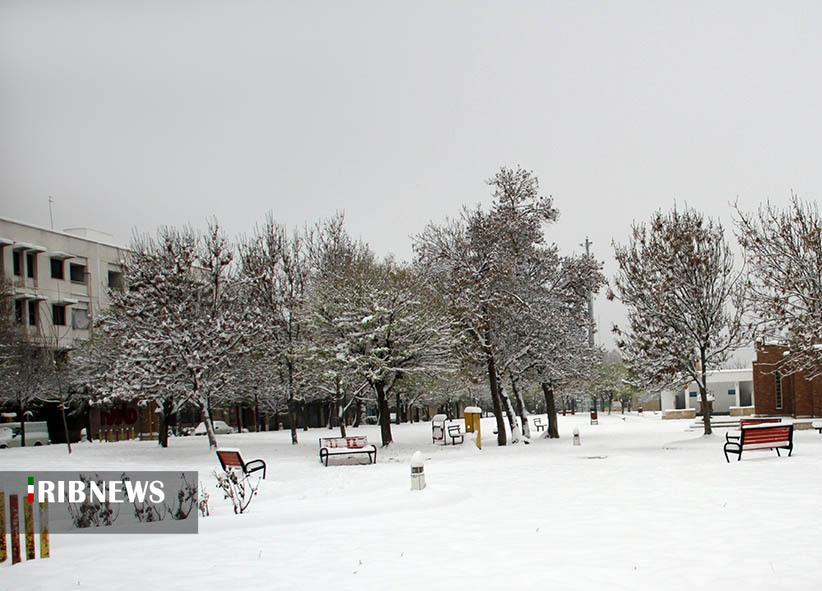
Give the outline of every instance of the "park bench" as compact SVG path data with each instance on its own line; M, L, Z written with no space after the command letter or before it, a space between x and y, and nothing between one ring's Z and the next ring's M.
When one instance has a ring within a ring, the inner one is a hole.
M216 451L217 455L222 467L225 472L238 471L246 478L253 473L262 470L262 478L265 479L266 469L266 465L264 461L260 459L256 459L246 463L243 459L239 450L231 448L221 448Z
M451 425L447 427L447 434L451 439L452 445L456 445L458 438L461 445L464 441L464 436L459 425Z
M369 459L369 463L376 463L377 448L374 444L368 445L367 436L350 436L346 437L328 437L319 439L319 459L327 468L329 457L333 455L346 455L367 454Z
M431 420L432 430L432 444L441 443L446 444L446 428L447 416L443 414L438 414L433 416Z
M812 424L812 428L817 430L821 435L822 433L822 421L813 421Z
M537 432L540 432L545 430L547 426L543 421L541 417L536 417L533 422Z
M793 424L784 424L767 422L742 427L738 434L726 434L726 442L723 449L727 462L730 462L728 454L737 454L740 461L742 452L746 450L765 450L774 449L780 457L779 449L787 449L791 457L793 446Z
M433 416L431 420L432 426L432 443L436 444L440 443L444 445L448 444L449 437L452 445L464 443L464 435L459 425L454 424L449 425L447 416L443 414L438 414Z

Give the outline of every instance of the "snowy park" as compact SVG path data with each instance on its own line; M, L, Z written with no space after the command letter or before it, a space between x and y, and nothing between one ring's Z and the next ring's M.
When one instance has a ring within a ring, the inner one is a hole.
M343 591L808 590L822 586L822 169L822 83L822 4L546 1L148 2L6 0L0 3L0 577L0 590L200 591L253 590Z
M198 535L53 535L51 558L0 569L2 589L167 589L266 588L312 590L492 588L631 589L693 589L697 588L810 589L817 585L815 574L806 567L822 558L820 547L819 492L822 485L822 437L814 430L797 431L792 458L764 450L727 464L722 454L724 430L707 437L688 420L661 421L658 414L599 415L599 425L590 425L588 415L559 416L560 439L534 438L529 445L476 448L469 439L462 445L432 445L430 422L395 426L395 443L381 451L376 464L341 460L324 467L318 460L318 438L330 435L327 429L300 432L300 444L292 447L288 431L217 436L220 445L239 448L245 457L265 459L269 471L247 513L237 516L216 489L214 473L221 470L215 456L198 437L174 438L165 451L152 442L78 443L71 458L74 469L196 469L210 497L210 517L200 518ZM59 469L66 463L65 451L59 446L4 450L3 469ZM427 488L410 491L410 458L415 451L422 451ZM378 442L378 426L364 426L353 432ZM580 430L581 446L571 445L573 428ZM494 419L483 419L482 430L491 435Z

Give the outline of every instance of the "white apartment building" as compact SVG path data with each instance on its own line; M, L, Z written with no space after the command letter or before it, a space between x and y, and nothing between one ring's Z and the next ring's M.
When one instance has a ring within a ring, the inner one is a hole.
M121 265L126 249L114 244L110 235L85 228L74 228L57 231L0 217L0 272L12 287L15 306L15 320L26 327L30 337L46 345L61 348L71 348L77 339L88 339L94 313L108 306L108 288L122 289L123 279Z

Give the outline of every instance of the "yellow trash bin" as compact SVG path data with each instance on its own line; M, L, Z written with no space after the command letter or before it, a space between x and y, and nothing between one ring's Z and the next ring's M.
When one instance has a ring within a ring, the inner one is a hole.
M465 429L466 433L475 433L475 442L478 449L482 449L481 438L481 418L482 412L479 407L466 407L464 411Z

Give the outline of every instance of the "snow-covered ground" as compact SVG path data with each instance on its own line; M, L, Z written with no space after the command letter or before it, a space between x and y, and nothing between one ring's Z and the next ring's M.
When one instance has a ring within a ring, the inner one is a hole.
M647 412L644 416L601 416L599 426L589 426L586 415L559 417L562 439L501 448L494 444L492 419L483 419L486 448L432 446L429 423L394 426L396 444L380 452L377 465L322 466L317 459L317 437L329 434L327 430L300 431L301 445L292 448L287 431L220 436L221 445L240 447L246 459L262 457L270 472L248 514L236 517L214 487L213 471L219 464L202 437L175 438L166 451L149 442L79 444L69 459L63 446L0 450L1 469L197 469L211 493L212 517L201 519L198 536L152 535L52 536L52 558L0 567L0 589L276 589L280 590L487 589L733 589L813 589L822 580L822 503L822 437L815 431L797 431L793 458L777 458L774 452L756 452L728 465L722 454L723 430L708 438L688 428L693 421L664 421ZM428 489L411 492L409 460L415 450L423 451ZM366 427L354 431L378 443L378 428ZM582 446L571 446L572 427L580 427Z

